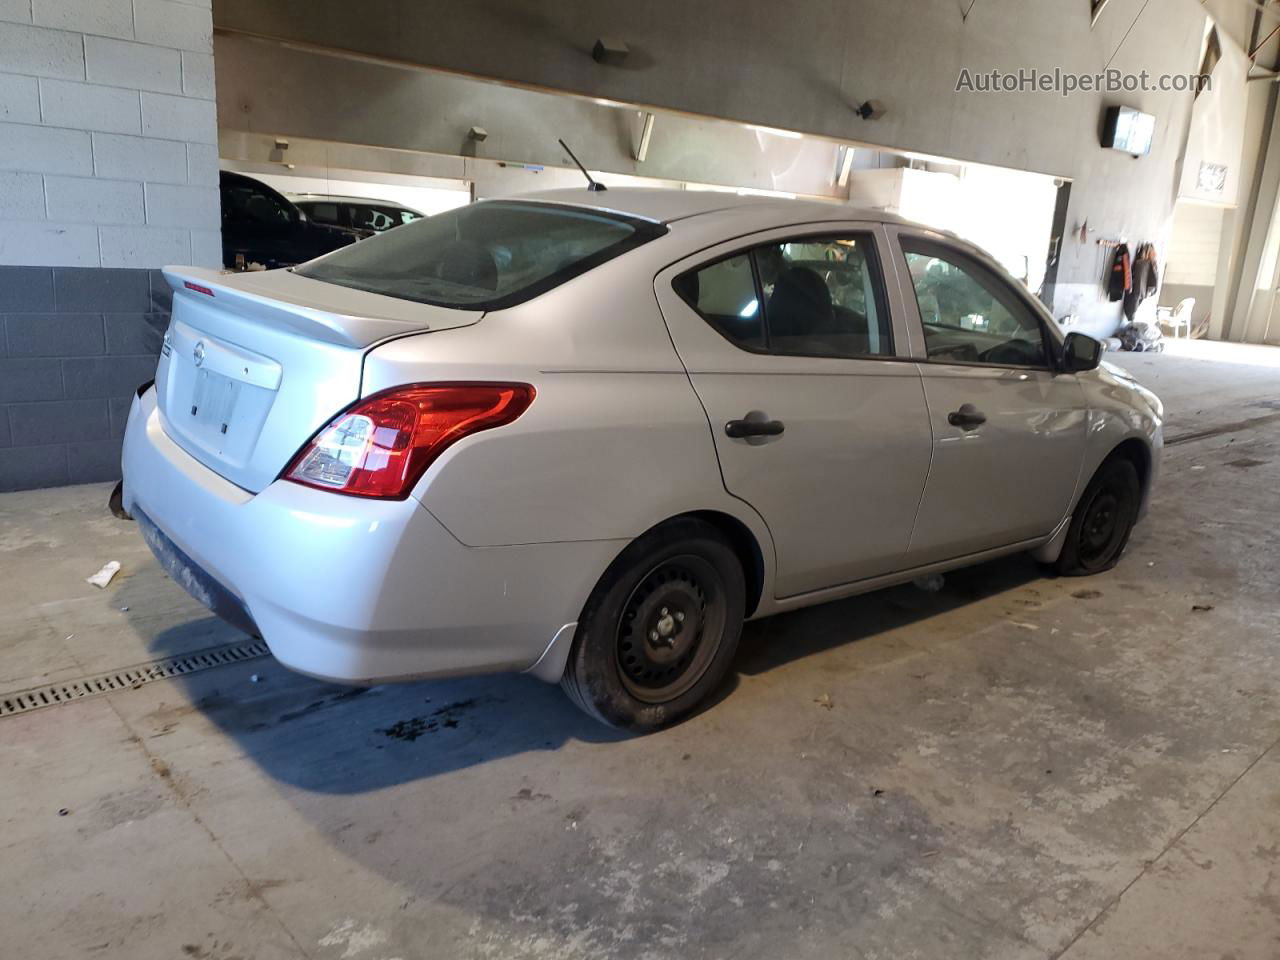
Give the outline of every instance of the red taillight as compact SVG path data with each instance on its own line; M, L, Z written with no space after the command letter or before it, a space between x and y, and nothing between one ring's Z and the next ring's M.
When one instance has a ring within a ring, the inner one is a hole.
M388 390L358 402L317 433L284 471L283 478L312 487L356 496L405 499L430 464L451 444L470 434L511 423L527 409L536 395L531 385L507 383L414 384Z
M211 288L193 283L189 281L184 281L184 288L212 297L215 295Z

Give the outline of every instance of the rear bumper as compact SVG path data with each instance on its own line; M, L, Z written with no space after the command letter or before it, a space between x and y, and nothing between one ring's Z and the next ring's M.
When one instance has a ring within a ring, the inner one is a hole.
M461 545L417 500L377 501L333 494L278 480L256 495L231 484L187 454L163 432L156 409L154 390L134 399L123 444L124 505L139 520L149 545L169 574L210 609L246 631L258 631L281 663L300 672L340 682L369 683L429 676L530 668L565 624L575 620L593 584L622 545L608 541L474 548Z

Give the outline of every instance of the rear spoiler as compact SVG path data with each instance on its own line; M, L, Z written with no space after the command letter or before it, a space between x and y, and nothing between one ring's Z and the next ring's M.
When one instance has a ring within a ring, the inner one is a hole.
M303 277L288 270L256 271L233 273L198 267L170 266L162 270L176 297L207 305L209 297L229 311L280 327L304 337L345 347L366 348L381 341L405 335L474 324L483 316L482 312L454 310L360 291Z

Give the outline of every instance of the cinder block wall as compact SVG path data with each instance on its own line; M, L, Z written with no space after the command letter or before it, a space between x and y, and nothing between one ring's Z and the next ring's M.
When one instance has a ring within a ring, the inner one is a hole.
M221 262L216 120L210 0L0 0L0 491L116 478L119 474L119 441L129 397L138 384L152 377L170 298L157 269L168 264L217 265Z

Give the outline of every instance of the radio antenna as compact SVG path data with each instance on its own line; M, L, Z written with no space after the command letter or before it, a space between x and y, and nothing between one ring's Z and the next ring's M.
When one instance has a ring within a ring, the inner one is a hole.
M587 170L568 146L562 138L558 140L560 145L573 161L588 181L588 191L604 191L608 188L603 184L593 179Z

